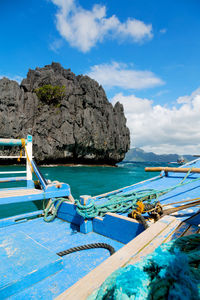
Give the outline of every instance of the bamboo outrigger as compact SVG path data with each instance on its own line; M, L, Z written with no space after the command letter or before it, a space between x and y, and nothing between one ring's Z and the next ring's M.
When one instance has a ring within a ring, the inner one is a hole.
M147 172L159 172L163 171L165 172L182 173L188 173L186 172L195 173L200 173L200 168L183 168L167 167L146 167L145 170Z

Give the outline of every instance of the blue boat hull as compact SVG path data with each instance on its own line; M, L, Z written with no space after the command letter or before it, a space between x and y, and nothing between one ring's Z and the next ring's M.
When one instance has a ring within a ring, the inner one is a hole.
M185 234L190 234L199 231L199 206L183 209L163 218L155 224L149 223L150 227L145 231L143 225L133 219L127 217L127 213L120 214L109 212L103 216L99 216L89 219L85 219L77 213L76 204L63 202L58 211L57 218L51 223L44 222L41 211L0 220L0 255L1 261L0 284L0 299L36 299L53 299L64 292L60 299L84 299L116 268L141 258L147 253L163 242ZM158 176L146 181L116 191L93 197L96 204L106 202L111 194L121 195L140 189L164 189L177 184L186 176L180 173L168 173L168 176ZM199 197L200 185L200 180L190 181L199 178L199 174L194 173L188 176L186 180L191 183L180 186L159 197L160 203L168 208L174 208L181 205L177 202L187 203L188 199L194 199ZM73 247L98 242L110 244L117 252L111 257L107 249L93 249L75 252L60 258L56 253ZM47 187L46 192L47 198L69 195L70 191L67 185L62 188L55 185ZM188 166L200 167L200 161L196 160ZM25 195L21 200L28 199ZM7 199L2 201L5 205ZM16 201L20 201L20 195ZM76 292L77 298L73 297ZM146 249L144 254L142 249Z

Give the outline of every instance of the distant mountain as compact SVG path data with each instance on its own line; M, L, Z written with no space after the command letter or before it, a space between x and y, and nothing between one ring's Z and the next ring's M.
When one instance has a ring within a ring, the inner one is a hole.
M131 161L142 162L146 161L153 162L175 162L178 160L176 159L184 158L185 161L189 161L194 160L194 157L191 155L186 155L170 154L166 154L158 155L152 152L146 152L143 150L139 148L133 148L129 150L125 156L124 161Z

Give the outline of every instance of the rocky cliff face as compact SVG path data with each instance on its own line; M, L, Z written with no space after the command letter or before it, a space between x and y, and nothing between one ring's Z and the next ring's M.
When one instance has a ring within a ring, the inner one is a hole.
M104 90L98 83L87 76L77 76L68 69L63 69L59 63L53 63L42 68L37 68L28 72L27 78L23 80L20 86L14 81L4 78L0 80L0 137L10 137L17 138L26 137L27 133L33 135L34 149L33 147L34 155L39 163L83 163L114 164L122 160L129 147L130 142L129 131L126 125L126 121L122 105L118 103L113 107L111 103L107 100ZM41 87L48 84L62 86L66 87L65 97L57 104L47 104L39 100L35 92L36 88Z

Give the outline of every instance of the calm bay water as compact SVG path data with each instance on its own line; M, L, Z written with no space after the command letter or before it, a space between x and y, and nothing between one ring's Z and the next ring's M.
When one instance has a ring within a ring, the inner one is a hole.
M75 198L79 198L80 195L89 195L93 196L121 188L155 176L159 173L146 173L143 169L147 166L163 166L167 164L164 164L144 162L145 163L134 162L136 163L120 163L118 167L96 166L66 166L40 167L40 171L46 179L56 180L70 184L72 194ZM41 208L41 203L37 202L31 203L20 203L9 205L1 205L0 218L5 217L16 214L32 211L38 208ZM0 166L0 172L5 171L20 171L25 170L25 167L21 166ZM1 183L0 188L8 187L11 185ZM20 186L16 183L11 186ZM10 175L0 175L7 177ZM23 186L23 183L19 185Z
M45 178L52 180L56 180L70 184L72 194L75 198L79 198L80 195L90 195L94 196L100 194L124 187L146 179L156 175L151 173L146 173L144 170L145 166L149 166L153 163L122 163L117 166L119 167L95 166L85 166L67 167L63 166L55 167L44 167L40 168L41 171Z

